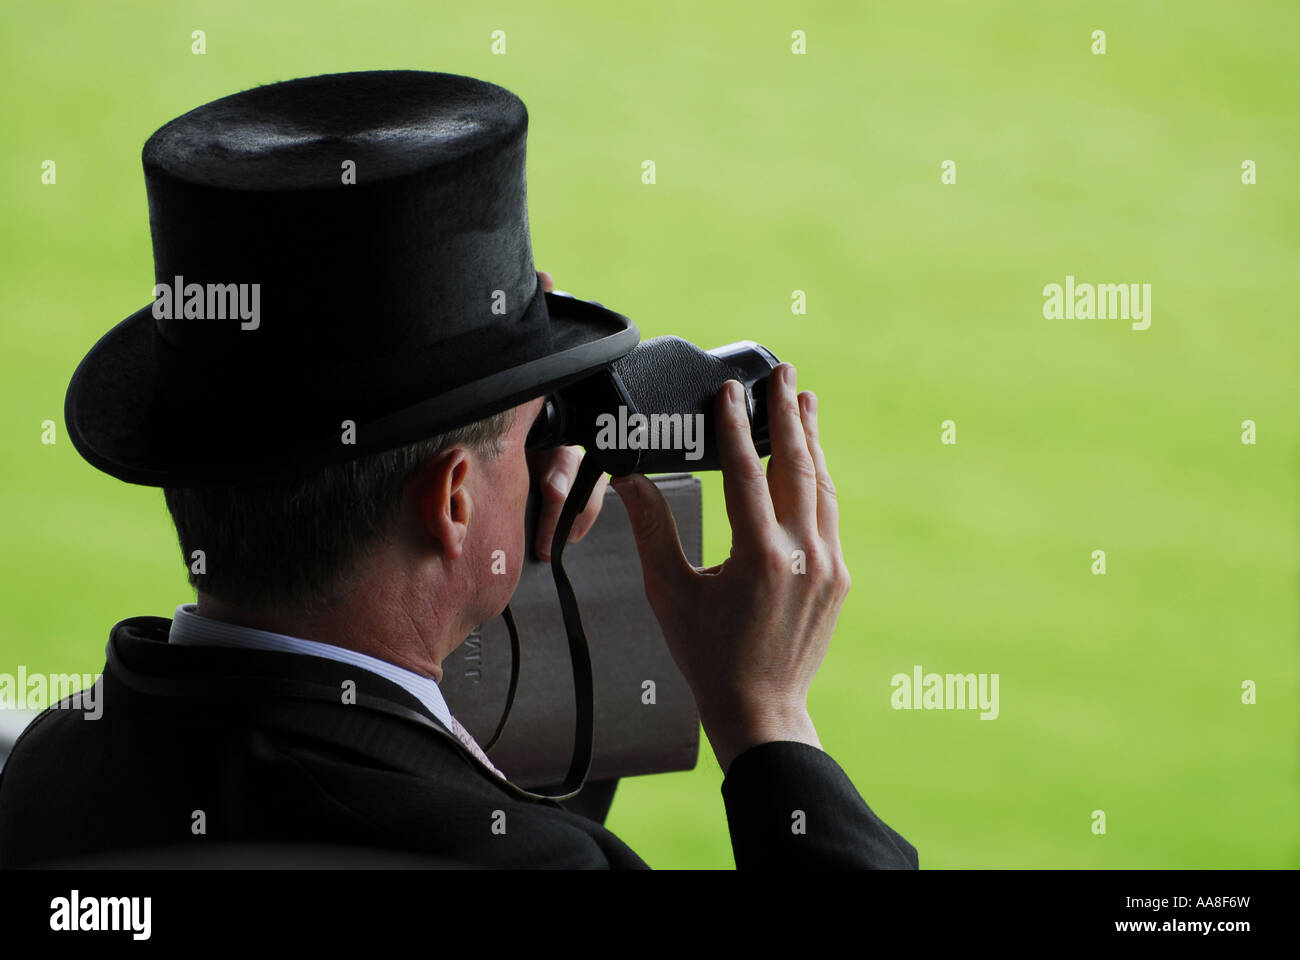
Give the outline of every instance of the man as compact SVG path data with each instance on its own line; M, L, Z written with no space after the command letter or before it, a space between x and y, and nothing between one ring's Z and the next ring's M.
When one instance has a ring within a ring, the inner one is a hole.
M166 853L197 858L223 844L296 844L404 852L443 865L523 867L645 867L644 861L596 821L514 787L451 715L437 688L443 659L478 625L502 613L520 577L530 473L524 440L549 391L600 369L636 344L631 322L596 305L557 296L533 269L523 188L524 107L506 90L468 78L409 71L325 76L266 86L206 105L161 128L144 148L159 299L119 324L83 360L68 391L67 424L78 450L94 465L121 479L163 487L199 599L171 620L145 616L118 623L110 637L98 720L68 709L46 711L22 736L0 778L0 866ZM784 363L768 385L772 457L765 477L738 384L729 381L715 403L733 550L725 563L700 571L687 564L663 495L640 475L616 480L636 534L648 599L697 702L703 726L726 777L722 788L737 866L916 867L916 851L870 811L842 770L822 750L805 701L850 584L838 541L835 495L817 433L816 401ZM577 465L571 450L532 458L549 497L537 534L542 553ZM596 495L574 529L578 537L595 521ZM804 550L807 572L792 576L789 556Z

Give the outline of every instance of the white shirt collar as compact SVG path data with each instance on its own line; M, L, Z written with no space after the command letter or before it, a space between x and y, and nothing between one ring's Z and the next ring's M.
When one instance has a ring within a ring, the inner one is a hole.
M226 646L294 653L330 659L372 672L404 688L415 697L449 730L454 730L452 715L435 681L389 662L346 648L234 624L199 615L196 604L185 604L177 607L169 635L169 643Z

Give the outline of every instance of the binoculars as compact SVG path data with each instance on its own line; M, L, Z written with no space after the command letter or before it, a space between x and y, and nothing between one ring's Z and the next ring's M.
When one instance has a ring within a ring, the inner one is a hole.
M579 444L602 471L613 475L688 472L720 469L714 411L716 393L731 378L743 384L754 446L760 458L770 453L766 396L767 378L780 361L770 350L752 341L739 341L707 351L677 336L663 336L640 342L632 351L594 374L550 393L526 440L530 449Z

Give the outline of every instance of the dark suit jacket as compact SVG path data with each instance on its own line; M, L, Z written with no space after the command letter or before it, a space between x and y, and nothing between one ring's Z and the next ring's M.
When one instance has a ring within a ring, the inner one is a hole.
M168 644L169 619L144 616L120 622L111 635L100 694L103 716L90 720L84 711L54 707L40 715L21 736L0 776L0 868L142 848L210 847L224 843L333 844L398 850L429 856L438 864L495 867L646 868L644 861L599 822L554 802L534 800L491 774L407 691L377 675L330 660L276 652ZM735 759L722 788L737 867L916 868L917 851L871 812L841 768L822 750L782 741L753 747ZM354 702L344 702L349 680L355 685Z

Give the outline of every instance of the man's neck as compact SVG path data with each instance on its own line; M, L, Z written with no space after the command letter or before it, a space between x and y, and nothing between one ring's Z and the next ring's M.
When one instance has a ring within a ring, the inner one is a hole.
M233 624L346 648L386 661L438 682L442 679L442 661L468 634L439 621L432 603L412 601L393 589L372 591L358 585L346 596L322 610L303 610L277 606L253 608L229 603L199 592L197 611L199 615Z

